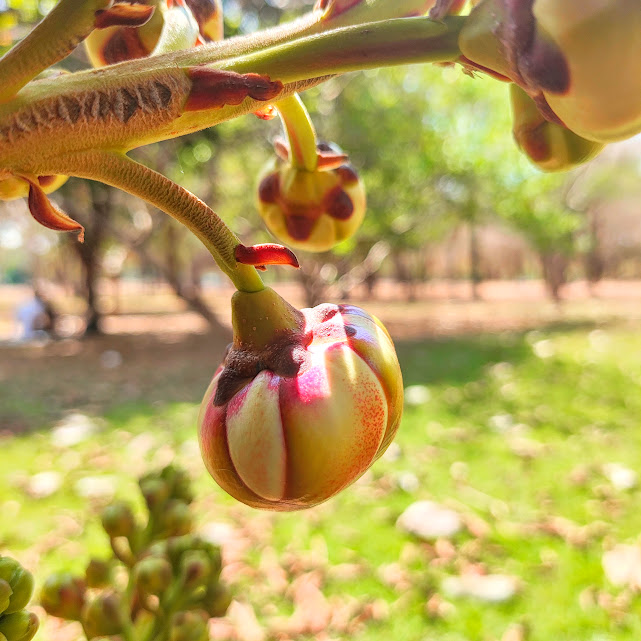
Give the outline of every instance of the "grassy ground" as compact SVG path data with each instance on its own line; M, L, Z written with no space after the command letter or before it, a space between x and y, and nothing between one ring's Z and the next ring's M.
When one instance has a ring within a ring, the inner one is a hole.
M398 342L406 386L426 386L412 393L417 403L407 406L396 445L361 481L332 501L305 513L274 515L252 511L227 498L203 471L194 434L198 398L226 340L192 336L181 344L149 338L133 343L124 338L89 343L74 353L16 359L11 372L4 371L0 400L6 429L0 441L0 552L10 550L42 577L61 567L81 571L89 554L107 550L97 521L97 514L112 495L137 501L134 479L148 469L176 459L192 472L197 492L196 510L201 527L224 542L225 574L238 599L224 633L244 641L278 638L428 641L550 641L625 641L641 636L641 604L633 586L610 584L602 566L603 555L619 543L635 543L641 530L640 489L619 484L607 465L616 463L633 472L640 467L641 338L638 325L558 326L537 331ZM411 503L427 498L457 511L464 528L452 537L423 541L398 529L396 519ZM453 596L446 589L448 577L499 573L515 579L516 593L501 603ZM55 419L69 407L80 407L98 431L89 438L69 444L69 431L50 429ZM73 637L75 629L60 629L49 621L38 637L44 641ZM105 349L120 351L125 360L119 367L105 368ZM67 362L68 379L61 381L61 362Z

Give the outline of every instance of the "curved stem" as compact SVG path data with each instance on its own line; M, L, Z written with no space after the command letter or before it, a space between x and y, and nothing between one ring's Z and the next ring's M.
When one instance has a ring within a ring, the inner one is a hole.
M238 290L248 292L256 292L264 289L264 284L254 267L237 263L233 252L240 241L213 210L191 193L157 172L135 161L120 153L95 151L68 155L57 159L55 172L63 174L96 180L115 187L139 197L170 215L190 229L200 239L211 254L220 268L230 279Z
M111 0L61 0L51 11L27 36L0 59L0 101L9 99L37 75L71 53L78 43L85 39L94 28L97 11L105 9L111 4Z
M317 142L313 124L305 107L299 95L295 93L289 97L278 101L274 105L278 111L288 138L290 150L290 163L295 167L312 172L316 170L318 165Z

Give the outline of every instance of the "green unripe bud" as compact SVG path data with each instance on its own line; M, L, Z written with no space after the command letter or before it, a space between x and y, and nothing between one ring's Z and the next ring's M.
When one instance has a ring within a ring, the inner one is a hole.
M170 586L172 579L172 569L171 565L167 559L160 557L147 557L138 562L134 568L136 585L142 594L146 594L161 595Z
M97 559L91 559L85 571L86 582L89 587L96 588L104 587L110 583L111 579L111 566L109 562Z
M596 156L604 148L603 144L582 138L562 125L548 121L541 114L533 100L525 91L515 84L510 84L510 94L513 116L513 134L518 146L536 166L545 171L560 171L567 170L584 163Z
M102 523L103 527L110 538L115 538L120 536L129 537L134 531L136 526L134 516L130 507L126 503L118 501L113 503L105 508L102 514Z
M188 534L193 528L193 517L187 504L179 500L172 500L168 503L166 511L162 515L162 529L169 536L178 536Z
M154 511L161 509L170 498L170 488L169 483L163 479L148 476L140 480L140 487L141 491L149 510Z
M191 483L189 477L185 471L172 465L170 465L163 469L160 475L169 485L171 498L178 499L190 504L193 500L193 493L191 489Z
M8 605L4 610L5 614L16 612L27 605L32 595L34 587L34 581L33 576L14 559L7 557L0 557L0 578L8 583L12 591Z
M221 617L225 615L232 599L231 594L225 585L217 582L209 586L201 602L202 607L206 610L210 617Z
M207 619L204 613L196 611L183 611L175 614L172 618L169 637L169 641L208 641L209 637Z
M0 579L0 615L9 607L11 596L13 592L9 583L5 579Z
M108 636L117 634L122 631L121 606L120 598L116 593L111 592L100 594L84 606L81 619L89 639L101 636Z
M201 550L190 550L184 554L181 563L181 580L186 588L194 589L207 583L211 574L211 563L205 551Z
M0 634L4 635L8 641L30 641L37 632L39 625L38 617L33 613L21 610L10 614L6 614L0 617Z
M177 536L167 539L166 546L167 554L174 568L178 571L181 566L181 561L184 554L191 550L200 550L206 553L210 563L212 577L218 577L222 568L222 562L220 549L216 545L197 536L188 534L183 536Z
M48 614L68 620L79 620L85 603L86 587L84 580L67 572L51 575L45 582L40 593L40 603Z

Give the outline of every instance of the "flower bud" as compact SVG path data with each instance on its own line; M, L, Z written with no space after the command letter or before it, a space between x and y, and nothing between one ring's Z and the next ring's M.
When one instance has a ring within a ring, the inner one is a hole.
M40 603L48 614L61 618L71 620L80 620L82 610L85 604L86 584L82 579L66 572L50 575L42 587L40 594Z
M170 488L170 496L175 499L179 499L187 503L193 502L193 493L191 489L191 483L188 475L186 471L173 465L169 465L161 471L160 475L168 484Z
M158 557L147 557L138 562L134 568L134 572L136 584L141 593L145 594L160 595L168 588L172 580L172 570L171 565L166 558Z
M535 103L525 91L515 84L510 84L510 93L513 116L513 134L518 146L536 166L545 171L563 171L586 162L598 154L603 148L603 144L582 138L562 125L546 120L540 112Z
M181 611L173 615L170 626L169 641L208 641L209 637L208 631L207 618L204 613L197 611Z
M193 589L205 584L208 580L211 573L211 564L206 553L201 550L189 550L183 556L181 562L181 579L185 587L189 589Z
M9 606L10 602L13 591L9 583L5 579L0 579L0 616Z
M171 488L168 482L153 475L149 475L142 478L139 483L141 492L150 511L156 511L165 505L165 503L169 500Z
M110 538L122 537L128 537L133 533L136 526L133 513L128 504L118 501L109 505L103 510L102 517L102 523L103 527Z
M567 92L559 94L546 92L545 96L551 108L567 127L584 138L606 143L627 138L641 131L641 9L638 0L534 0L533 13L537 21L537 29L547 34L556 44L564 55L569 69L570 87Z
M30 641L37 632L39 625L38 617L33 613L23 610L0 616L0 634L5 636L8 641Z
M251 506L275 510L293 510L307 508L326 500L359 478L386 449L398 429L402 410L402 377L391 338L379 321L355 306L326 304L300 311L290 306L270 288L256 293L237 292L232 299L234 342L205 395L199 417L199 434L202 455L207 469L220 486L237 499Z
M193 529L193 517L189 507L184 501L173 499L168 502L166 509L161 516L161 528L167 537L175 536L179 536L187 534Z
M539 96L544 110L560 123L584 139L605 143L628 138L641 131L641 13L637 0L531 0L527 2L505 2L501 0L483 0L473 10L461 30L459 44L463 57L460 61L466 66L510 79L523 87L531 95Z
M117 634L122 631L122 615L120 610L121 606L120 597L115 593L109 592L99 594L92 600L85 604L81 618L84 628L89 639L101 636L108 636Z
M217 578L221 572L222 563L220 549L215 545L209 542L191 534L181 536L175 536L167 539L166 546L167 555L173 567L178 573L182 565L182 560L185 554L192 550L199 550L204 552L208 559L210 566L210 576Z
M86 583L89 587L96 588L104 587L110 583L111 579L111 567L108 561L96 559L95 558L90 560L85 572Z
M224 584L217 582L209 585L205 594L201 601L201 605L211 617L223 617L226 613L232 599L230 592Z
M336 167L324 168L321 163L314 172L292 165L289 161L278 158L272 162L261 176L258 188L258 210L268 229L278 240L296 248L314 252L322 252L330 249L340 242L352 236L360 226L365 215L366 201L364 185L351 165L346 163ZM325 147L319 144L319 152L323 152Z
M32 574L24 568L14 559L7 557L0 557L0 578L7 582L12 592L10 596L8 605L4 610L5 614L16 612L27 605L32 595L34 587L34 580Z

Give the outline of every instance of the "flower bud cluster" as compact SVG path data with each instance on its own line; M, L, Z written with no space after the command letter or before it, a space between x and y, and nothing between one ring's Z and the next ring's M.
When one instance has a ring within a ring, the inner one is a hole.
M32 575L16 561L9 557L0 557L0 641L30 641L38 631L39 622L36 615L23 609L27 606L33 592L34 582Z
M220 549L193 533L193 520L189 508L193 495L187 473L171 465L158 472L147 474L138 482L149 513L146 525L140 523L129 505L121 501L115 502L105 508L102 515L102 524L110 540L113 557L105 560L91 558L83 577L64 572L52 575L44 583L40 597L42 606L52 616L81 622L88 639L127 633L128 638L143 638L155 619L164 621L162 638L178 641L207 640L208 618L223 616L230 602L229 592L219 579L222 566ZM121 590L123 567L129 578L127 591ZM3 598L2 586L0 582L0 604Z

